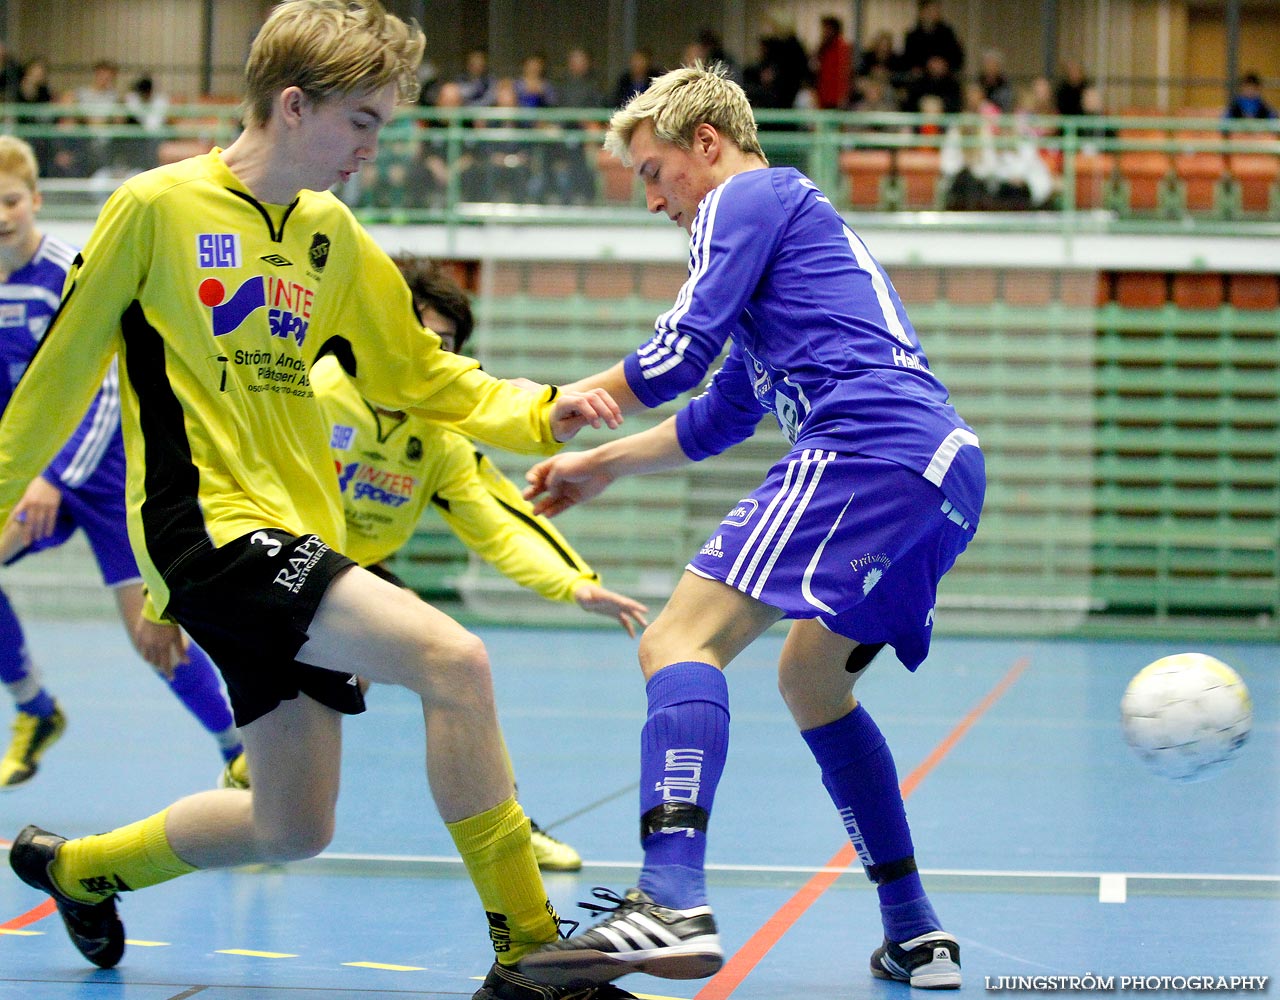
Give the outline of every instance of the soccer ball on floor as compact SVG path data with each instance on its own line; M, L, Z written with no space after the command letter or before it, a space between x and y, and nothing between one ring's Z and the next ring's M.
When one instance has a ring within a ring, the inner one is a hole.
M1128 684L1120 704L1125 740L1155 773L1179 782L1205 779L1230 762L1246 741L1252 722L1252 703L1245 683L1231 667L1207 654L1190 652L1161 657L1141 670Z

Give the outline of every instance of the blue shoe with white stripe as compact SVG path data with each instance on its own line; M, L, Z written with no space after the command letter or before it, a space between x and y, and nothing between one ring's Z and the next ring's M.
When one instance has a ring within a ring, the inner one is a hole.
M613 891L597 887L592 894L614 905L610 906L582 903L586 909L609 915L584 933L551 943L521 959L520 967L543 981L569 986L602 984L635 971L670 979L693 979L711 976L723 966L723 953L713 913L708 905L682 910L660 906L641 890L631 888L620 898Z

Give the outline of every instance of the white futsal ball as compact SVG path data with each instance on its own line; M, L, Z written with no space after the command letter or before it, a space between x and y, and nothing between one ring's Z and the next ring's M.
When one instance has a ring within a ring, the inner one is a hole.
M1178 781L1203 780L1228 763L1244 745L1252 725L1252 703L1245 683L1231 667L1207 654L1188 652L1162 657L1142 669L1129 683L1120 704L1125 740L1151 769L1161 776Z

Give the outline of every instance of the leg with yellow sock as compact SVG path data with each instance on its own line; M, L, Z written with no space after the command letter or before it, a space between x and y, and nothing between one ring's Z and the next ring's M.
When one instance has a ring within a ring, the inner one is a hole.
M139 890L200 869L301 858L316 854L329 841L336 798L340 749L340 715L305 695L281 704L243 729L261 775L259 792L214 791L188 796L153 816L103 834L69 840L32 825L20 832L10 853L10 865L23 881L53 896L73 943L88 960L106 969L118 964L124 952L124 931L116 911L115 897L121 892Z

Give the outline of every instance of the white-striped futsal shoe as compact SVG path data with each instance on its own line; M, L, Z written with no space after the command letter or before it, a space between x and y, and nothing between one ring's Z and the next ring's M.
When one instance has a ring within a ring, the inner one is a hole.
M887 940L873 952L870 962L871 971L874 977L909 982L912 987L928 989L954 989L962 986L958 943L951 934L940 930L929 932L900 944Z
M609 906L581 903L584 908L609 915L585 932L549 944L521 959L520 967L543 980L564 985L601 984L637 971L668 979L693 979L711 976L723 966L723 952L712 911L707 905L682 910L660 906L641 890L632 887L620 898L613 891L597 887L592 894L615 905Z

